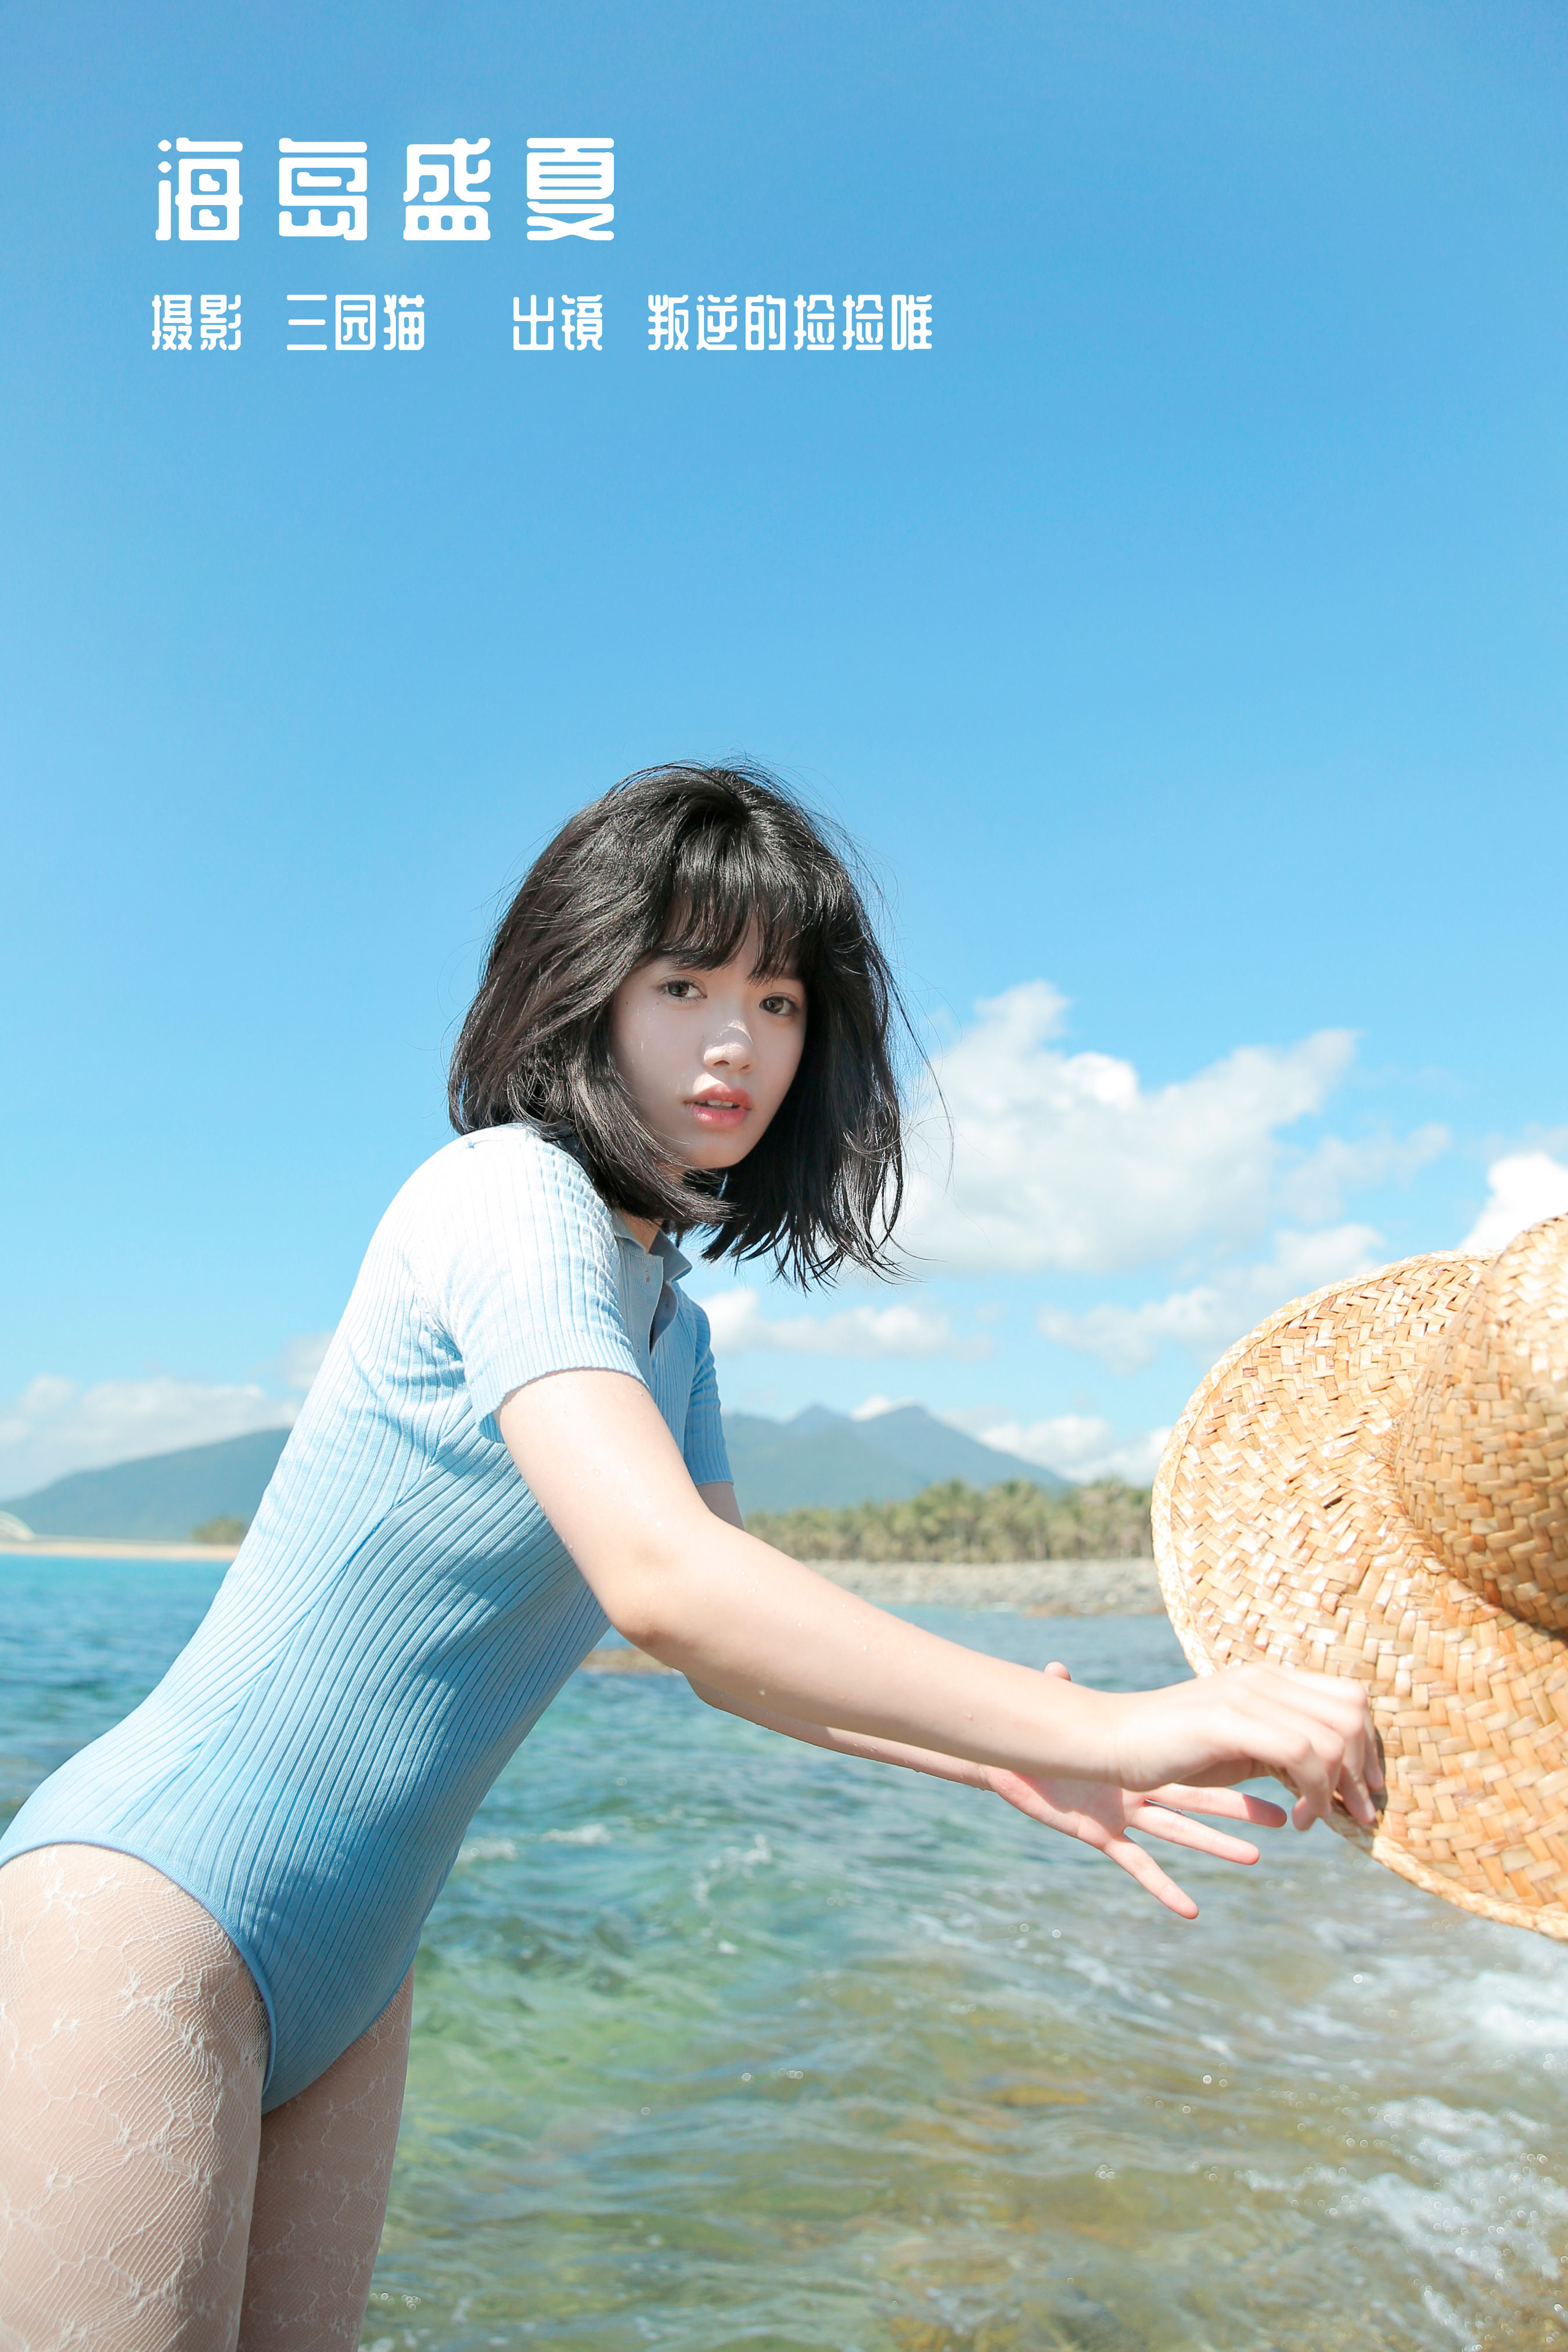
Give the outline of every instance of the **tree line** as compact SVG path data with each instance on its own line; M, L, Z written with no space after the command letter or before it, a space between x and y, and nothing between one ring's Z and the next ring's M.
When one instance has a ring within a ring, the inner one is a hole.
M1150 1492L1111 1478L1054 1494L1026 1479L1009 1480L983 1490L956 1479L931 1485L906 1500L747 1514L747 1530L792 1557L805 1561L973 1562L1151 1557Z

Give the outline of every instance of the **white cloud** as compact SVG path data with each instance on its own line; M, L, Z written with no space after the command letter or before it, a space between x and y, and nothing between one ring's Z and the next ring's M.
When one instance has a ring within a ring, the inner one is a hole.
M1038 1327L1047 1339L1094 1355L1118 1372L1133 1372L1152 1361L1163 1344L1173 1341L1205 1370L1230 1343L1282 1304L1330 1283L1369 1271L1384 1261L1381 1238L1371 1226L1352 1223L1316 1233L1283 1232L1276 1235L1273 1254L1268 1261L1225 1269L1205 1284L1131 1307L1104 1303L1080 1314L1047 1306L1038 1311Z
M919 1402L911 1398L896 1399L874 1393L850 1410L849 1418L856 1422L869 1421Z
M1235 1244L1265 1228L1284 1153L1278 1131L1319 1108L1354 1055L1351 1032L1324 1030L1290 1047L1243 1046L1195 1076L1146 1092L1132 1065L1099 1053L1066 1054L1050 1042L1060 1034L1067 1001L1047 982L1027 982L979 1004L976 1022L933 1060L953 1127L951 1176L936 1120L929 1122L900 1239L916 1255L963 1270L1102 1272L1159 1263L1205 1235ZM1321 1161L1320 1191L1330 1186L1334 1171Z
M701 1301L710 1320L713 1347L721 1358L752 1349L852 1359L955 1357L971 1358L990 1353L994 1343L986 1338L960 1339L945 1315L902 1301L881 1308L863 1305L826 1316L805 1315L773 1320L763 1315L757 1292L740 1288L713 1295Z
M0 1495L16 1498L68 1473L216 1441L293 1422L298 1403L270 1396L256 1384L206 1385L161 1375L136 1381L110 1381L82 1387L55 1375L39 1375L16 1396L0 1404Z
M1352 1141L1333 1136L1323 1137L1301 1160L1281 1171L1275 1192L1279 1207L1287 1214L1312 1226L1339 1217L1345 1195L1393 1179L1405 1182L1447 1150L1453 1141L1450 1130L1439 1124L1428 1124L1400 1139L1386 1136Z
M1502 1248L1528 1226L1548 1217L1568 1213L1568 1167L1542 1150L1501 1157L1489 1167L1489 1199L1461 1247L1468 1251L1493 1253Z
M1099 1417L1069 1413L1027 1423L977 1415L966 1416L964 1425L983 1442L1079 1482L1116 1475L1137 1486L1151 1484L1170 1430L1160 1427L1118 1441L1110 1423Z
M275 1369L284 1388L301 1393L308 1391L320 1369L334 1334L328 1332L298 1335L287 1342L276 1360Z

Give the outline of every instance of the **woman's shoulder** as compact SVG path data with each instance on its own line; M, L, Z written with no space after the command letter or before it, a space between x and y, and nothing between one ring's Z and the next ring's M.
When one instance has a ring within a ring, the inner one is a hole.
M459 1136L437 1150L413 1172L393 1202L387 1219L404 1232L488 1224L543 1226L560 1240L573 1240L598 1248L613 1239L609 1210L574 1155L525 1122L518 1121Z

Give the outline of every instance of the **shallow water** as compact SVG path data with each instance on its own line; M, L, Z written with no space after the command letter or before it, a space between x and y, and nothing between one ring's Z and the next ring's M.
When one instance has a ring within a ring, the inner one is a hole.
M1368 1864L1325 1832L1275 1833L1255 1873L1190 1862L1178 1872L1205 1907L1195 1927L1171 1920L1112 1869L977 1796L799 1750L702 1708L674 1676L577 1676L489 1796L425 1935L404 2137L364 2344L373 2352L500 2347L861 2352L1136 2352L1542 2347L1568 2343L1568 1950L1457 1914ZM202 1612L217 1576L205 1567L0 1561L0 1797L7 1812L44 1772L136 1700ZM1163 1619L1053 1621L929 1611L922 1622L1027 1663L1061 1655L1081 1680L1138 1687L1185 1672Z

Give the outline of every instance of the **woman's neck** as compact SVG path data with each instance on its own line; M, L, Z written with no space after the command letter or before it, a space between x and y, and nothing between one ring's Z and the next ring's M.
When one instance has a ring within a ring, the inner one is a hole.
M624 1223L645 1251L650 1252L660 1229L656 1220L636 1216L622 1211Z

